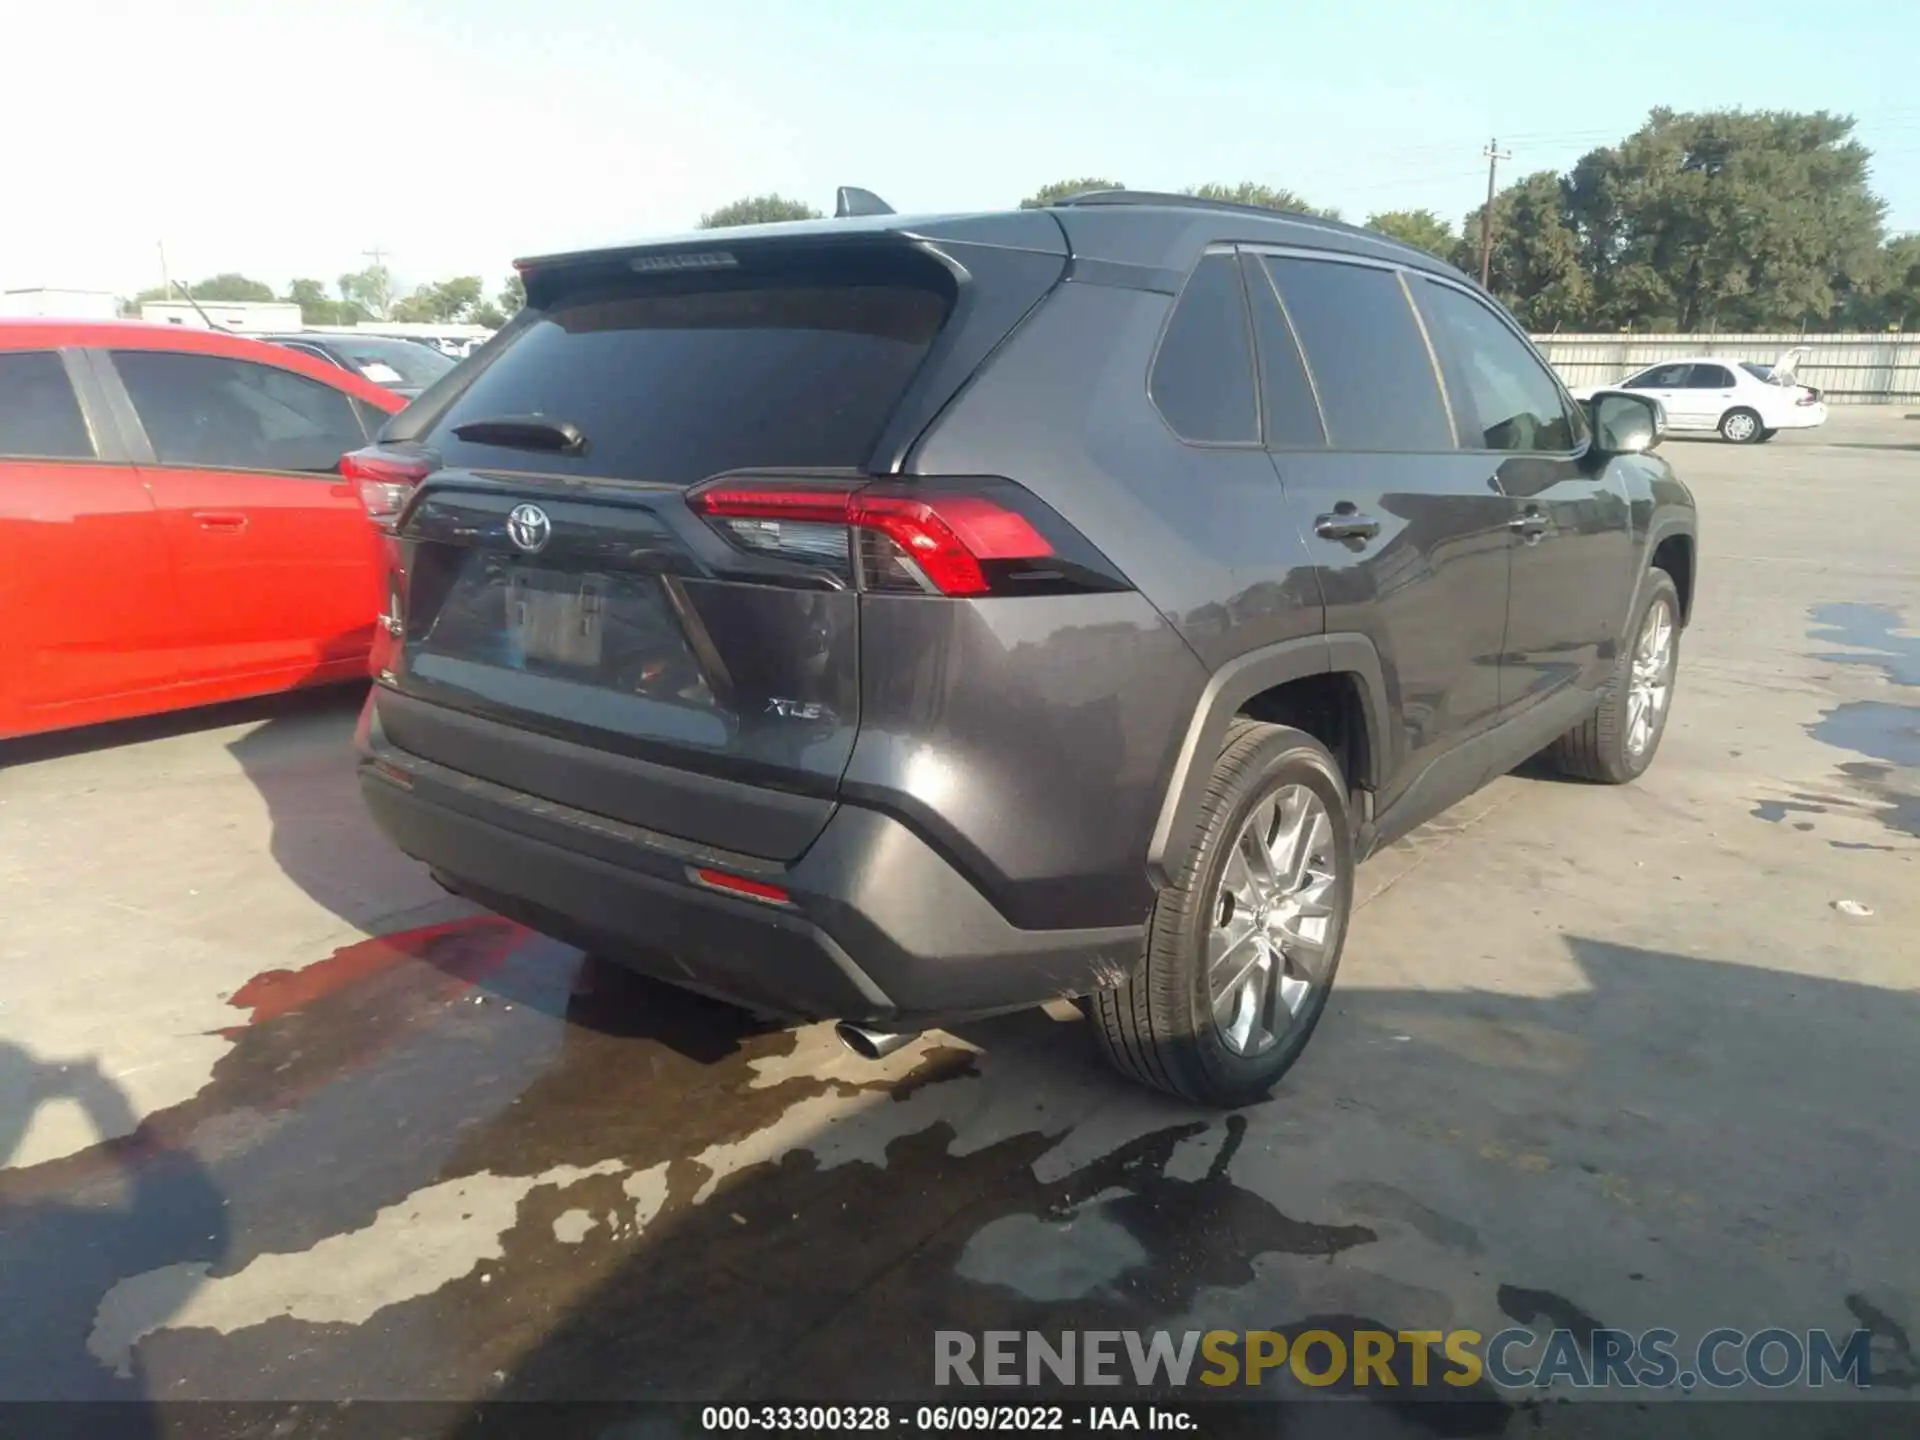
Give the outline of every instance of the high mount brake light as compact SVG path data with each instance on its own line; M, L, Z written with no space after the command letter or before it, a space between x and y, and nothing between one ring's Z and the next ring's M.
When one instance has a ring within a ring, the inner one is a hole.
M347 453L340 459L339 470L342 476L353 484L370 518L377 523L386 524L398 517L414 490L436 467L429 459L394 454L375 447Z
M1055 557L1056 549L1027 516L987 495L936 490L919 493L890 493L872 488L728 481L690 495L687 502L699 514L726 524L730 536L750 549L798 558L797 552L822 548L820 538L785 534L786 527L830 527L868 534L879 544L861 547L869 588L887 588L889 562L905 561L905 573L946 597L968 597L992 594L996 587L986 567L997 562L1045 561Z

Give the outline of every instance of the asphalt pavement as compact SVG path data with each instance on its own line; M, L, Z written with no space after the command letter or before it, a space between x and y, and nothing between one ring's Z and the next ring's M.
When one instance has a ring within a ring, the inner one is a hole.
M447 898L371 829L351 780L352 693L306 696L0 746L0 1397L105 1399L904 1398L929 1393L936 1331L1598 1328L1870 1331L1877 1395L1920 1386L1920 1124L1920 420L1839 408L1825 430L1756 447L1670 440L1664 451L1697 493L1704 524L1695 622L1684 638L1673 720L1652 773L1626 789L1508 775L1367 865L1338 991L1313 1047L1271 1101L1232 1115L1196 1114L1109 1076L1070 1006L930 1035L876 1065L846 1055L824 1027L785 1031L645 981ZM1479 1382L1447 1410L1403 1403L1421 1387L1361 1390L1344 1434L1530 1433L1572 1425L1549 1402ZM1280 1369L1270 1393L1305 1393Z

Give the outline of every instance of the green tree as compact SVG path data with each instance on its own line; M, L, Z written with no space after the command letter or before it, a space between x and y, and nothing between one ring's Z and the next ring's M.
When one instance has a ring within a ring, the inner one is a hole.
M1878 261L1884 205L1868 187L1869 151L1852 137L1853 119L1824 112L1728 111L1685 113L1656 108L1642 127L1619 144L1583 156L1568 179L1566 210L1593 281L1595 317L1605 325L1688 330L1765 330L1827 320Z
M698 228L708 229L822 218L821 212L803 202L771 193L765 195L742 198L701 216Z
M1588 324L1593 306L1593 286L1583 262L1579 237L1568 220L1563 183L1557 173L1549 170L1533 173L1498 193L1493 204L1493 238L1489 287L1527 328L1538 333ZM1483 211L1476 209L1466 216L1451 258L1460 269L1479 276Z
M1920 233L1899 236L1889 240L1877 251L1872 264L1850 279L1840 318L1847 327L1873 331L1890 330L1910 331L1920 329Z
M1442 257L1451 257L1458 242L1452 227L1431 210L1421 209L1380 212L1369 216L1364 227Z
M393 282L391 274L385 265L375 263L360 271L343 274L337 282L342 299L349 305L357 306L371 318L384 320L390 318L394 303Z
M516 271L508 276L496 298L496 304L503 314L510 317L524 307L526 300L525 284L522 276Z
M300 277L289 284L286 299L300 306L304 325L353 325L371 317L356 304L329 295L322 281Z
M397 321L413 323L468 323L470 317L483 303L482 282L478 276L463 276L424 285L393 303L390 317Z
M264 283L234 272L223 273L189 284L175 284L170 292L163 286L140 291L132 303L135 312L140 303L180 297L185 294L203 302L222 301L272 302L276 297L272 288Z
M1251 182L1243 182L1236 185L1209 183L1187 187L1182 193L1196 197L1332 219L1340 218L1337 209L1314 207L1292 190L1271 187Z
M1020 202L1020 209L1044 208L1070 196L1090 191L1121 190L1126 188L1122 182L1090 177L1056 181L1042 186L1034 193Z

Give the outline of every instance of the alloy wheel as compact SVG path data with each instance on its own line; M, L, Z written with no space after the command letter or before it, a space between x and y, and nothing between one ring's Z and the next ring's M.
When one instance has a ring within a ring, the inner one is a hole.
M1307 786L1296 784L1279 788L1254 807L1231 847L1215 894L1208 943L1208 980L1215 1024L1223 1043L1235 1053L1252 1056L1270 1049L1304 1011L1315 991L1324 983L1335 915L1330 902L1339 878L1333 823L1324 802Z
M1657 733L1671 696L1675 630L1673 610L1664 596L1650 607L1636 642L1631 664L1625 742L1629 754L1636 759L1646 752Z

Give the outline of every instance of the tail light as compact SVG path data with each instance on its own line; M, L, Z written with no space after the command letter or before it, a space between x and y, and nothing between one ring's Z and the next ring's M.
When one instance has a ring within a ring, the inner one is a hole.
M398 517L416 487L438 467L428 456L372 447L347 453L341 459L339 469L343 477L353 484L370 518L378 524L388 524Z
M759 477L723 477L689 494L688 504L734 545L750 553L829 571L864 590L918 592L961 598L1006 594L1123 589L1125 580L1094 547L1030 493L1004 479L843 482Z

